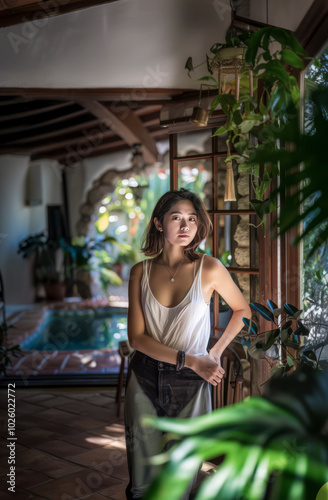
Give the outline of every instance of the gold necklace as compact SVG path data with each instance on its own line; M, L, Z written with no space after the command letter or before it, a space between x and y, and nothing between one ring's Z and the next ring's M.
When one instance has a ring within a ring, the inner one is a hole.
M173 283L175 281L175 277L181 266L183 261L184 261L184 256L180 263L177 269L172 276L170 269L165 263L163 258L163 254L162 257L162 259L163 263L169 272L170 276L171 276L170 281Z

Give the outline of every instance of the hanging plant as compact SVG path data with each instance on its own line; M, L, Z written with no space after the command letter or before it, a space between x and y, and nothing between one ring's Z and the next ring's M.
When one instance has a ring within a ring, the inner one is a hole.
M239 47L245 49L243 71L248 75L251 68L255 84L260 77L263 81L264 91L258 105L252 94L252 83L250 77L248 87L241 85L239 93L237 79L235 96L230 93L220 93L214 97L211 107L211 114L219 105L226 116L226 123L216 131L214 135L229 133L230 141L235 150L234 154L229 156L226 161L237 160L240 172L250 173L256 197L250 202L263 224L265 220L265 214L272 212L277 208L276 199L265 197L265 193L271 181L279 175L278 161L267 161L263 162L260 153L263 149L274 152L278 149L275 132L282 125L287 126L290 118L289 113L291 103L296 116L299 108L300 96L297 80L287 72L286 66L302 70L303 66L302 58L307 54L291 32L280 28L268 27L252 33L246 32L238 37L231 35L227 37L226 44L215 44L210 48L211 56L206 56L207 68L211 76L202 77L197 80L216 82L216 88L221 91L221 79L219 75L217 80L213 75L213 68L218 60L223 49ZM192 58L188 58L186 65L189 75L197 66L193 67ZM274 41L279 47L275 52L271 53L270 48ZM260 178L260 166L264 163L264 175Z

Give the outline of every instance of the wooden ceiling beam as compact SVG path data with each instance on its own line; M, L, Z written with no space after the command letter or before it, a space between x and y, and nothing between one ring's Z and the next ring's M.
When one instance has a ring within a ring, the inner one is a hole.
M10 141L5 144L11 145L16 144L14 145L26 144L35 142L40 143L41 140L48 139L52 139L59 136L63 136L67 137L71 133L78 132L87 127L97 127L99 122L96 118L95 120L86 121L74 126L71 126L49 132L38 134L31 137L22 137L16 140Z
M13 105L30 102L34 100L34 98L19 97L15 97L12 99L1 99L0 97L0 107L6 106L9 105Z
M100 131L98 127L99 123L98 119L87 121L76 125L67 127L49 132L37 134L31 137L23 137L10 141L4 143L4 145L9 147L13 145L19 147L23 144L30 144L32 151L36 147L43 144L41 142L47 139L51 139L65 137L65 139L71 137L70 141L78 142L89 134ZM149 127L155 126L160 124L159 115L155 113L146 117L148 119L142 122L144 126ZM82 131L84 135L75 136L71 134ZM116 135L112 130L110 133L106 133L106 137ZM92 130L87 130L91 127L95 128ZM47 143L44 142L43 145Z
M155 163L158 157L158 153L156 143L138 116L136 116L130 108L119 109L113 107L109 109L102 104L96 101L85 101L79 103L102 122L108 126L120 137L125 141L128 146L138 143L142 144L141 149L146 163Z
M78 111L64 115L32 125L25 126L19 126L7 127L4 129L0 129L0 136L8 135L8 134L21 132L28 131L39 128L58 123L83 116L88 114L88 111L85 109L83 109Z
M124 140L119 140L107 141L89 151L85 148L83 148L79 151L73 149L69 150L56 150L46 156L42 153L32 154L31 159L32 161L40 159L45 157L54 160L56 160L60 163L67 165L71 165L84 159L89 158L102 156L116 152L127 150L127 146ZM167 130L162 128L151 133L152 137L157 138L157 140L168 138Z
M144 126L146 126L149 131L149 127L156 125L160 126L160 122L159 117L155 118L150 118L145 121L143 121Z
M77 146L79 150L89 146L96 150L106 149L110 150L112 144L116 145L127 145L124 141L118 139L117 135L115 135L113 131L102 132L100 136L95 133L100 131L95 128L88 133L87 129L83 135L67 138L67 133L65 138L67 139L49 142L37 140L37 136L20 142L18 141L0 147L0 154L27 154L33 156L39 155L39 156L52 158L56 157L57 151L66 148L66 155ZM167 136L167 130L156 126L150 132L151 137ZM109 137L114 139L112 141L108 141ZM106 141L101 147L101 143L106 139Z
M38 98L38 99L81 100L113 101L118 102L137 103L141 105L146 104L150 104L154 101L158 100L159 104L165 101L170 101L174 96L178 96L186 92L190 92L190 89L147 88L93 88L89 89L77 88L62 89L42 88L16 88L0 88L0 96L18 96Z
M119 0L66 0L64 4L60 2L53 2L53 0L45 0L41 2L38 0L16 0L12 1L4 0L0 0L0 9L1 13L0 20L0 27L10 26L13 25L28 21L34 21L36 16L40 15L40 12L44 18L51 17L99 5L106 3L113 2Z
M31 160L35 160L43 158L47 158L57 160L61 163L67 164L71 164L89 157L98 156L111 153L113 149L119 146L122 150L127 148L125 141L121 139L116 140L107 142L104 144L99 145L91 150L91 151L86 148L82 148L78 150L70 149L61 149L54 151L50 154L45 155L44 153L36 153L31 155Z
M5 115L0 116L0 122L3 122L22 118L27 117L33 116L60 109L69 106L76 104L72 101L66 101L66 102L54 104L47 106L46 104L44 107L32 109L34 108L32 108L28 110L17 113L12 113Z
M104 131L96 128L92 130L86 130L81 134L71 137L66 137L65 139L54 141L36 141L21 147L18 142L15 146L9 145L1 148L2 154L8 154L19 153L21 149L26 153L27 149L31 155L42 153L43 154L47 153L51 156L53 151L63 148L67 148L67 151L76 146L83 148L88 145L91 147L96 148L97 144L101 144L103 140L112 137L117 137L112 130Z
M308 57L318 57L318 53L327 44L328 22L328 7L327 0L314 0L296 30L295 34L302 46L307 52ZM309 65L312 64L312 59L308 59L305 64Z
M134 111L134 113L138 116L142 116L158 112L162 109L162 104L159 104L149 105L148 104L140 108L136 108Z

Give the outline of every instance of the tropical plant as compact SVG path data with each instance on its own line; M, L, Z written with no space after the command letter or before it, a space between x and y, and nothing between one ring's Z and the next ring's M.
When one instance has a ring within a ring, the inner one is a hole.
M121 251L130 250L130 245L119 243L117 239L104 233L97 234L92 238L83 236L74 238L72 244L66 242L61 239L60 244L64 251L70 255L72 259L72 268L75 274L79 271L98 272L100 277L100 282L105 292L110 283L117 285L122 285L122 280L113 269L114 260L110 255L110 250L113 245L118 246Z
M313 343L311 339L304 345L300 337L308 337L310 333L311 322L299 319L303 310L298 310L295 306L285 303L282 308L278 308L276 304L270 300L267 300L268 307L254 301L250 305L256 313L275 325L274 329L259 333L257 324L253 319L243 318L243 321L246 326L248 331L246 336L244 332L240 333L243 346L247 354L256 359L264 357L269 360L272 367L270 371L270 376L279 372L282 374L286 373L297 364L304 363L310 364L314 368L319 367L320 355L318 359L313 349ZM323 345L328 345L328 336L326 333Z
M280 125L273 134L276 141L290 144L289 149L282 148L271 152L265 147L260 151L256 152L256 160L263 162L271 162L275 164L280 163L280 186L270 194L270 200L276 199L278 193L283 196L288 188L291 194L280 203L280 214L274 225L279 227L279 234L284 233L302 222L306 222L304 229L294 240L295 245L309 235L316 234L316 238L311 249L306 256L306 262L314 255L319 248L324 246L328 239L328 199L325 195L323 187L328 184L328 162L325 147L325 142L328 131L328 89L320 90L313 91L311 97L313 104L313 133L301 132L294 106L290 105L288 109L289 115L289 122L284 126ZM300 204L305 204L306 210L300 211ZM303 165L298 171L297 168L299 164Z
M210 414L192 419L181 419L144 417L143 423L166 432L166 441L177 441L171 449L152 459L153 464L165 465L145 495L145 500L177 500L181 498L204 461L221 457L221 463L201 484L194 498L196 500L314 500L319 492L327 492L328 470L328 441L325 429L328 412L328 373L313 370L309 367L303 367L285 379L278 377L271 378L264 397L251 397L239 403L216 410Z
M288 73L285 66L301 70L303 66L302 58L307 54L292 33L284 29L273 27L265 27L251 34L244 34L239 37L246 46L245 62L253 71L255 78L262 80L264 89L258 105L251 95L242 92L238 101L231 93L218 95L213 100L211 108L212 112L220 105L227 118L226 123L216 131L216 135L228 133L227 143L232 145L237 151L226 160L236 159L239 164L239 171L250 173L256 197L250 203L264 224L266 214L276 211L278 192L282 197L279 218L274 221L274 227L279 226L278 234L282 234L306 219L310 212L314 218L304 231L294 240L295 245L316 228L320 228L319 235L307 259L328 239L328 227L327 223L328 201L322 194L322 185L326 185L328 173L326 153L324 146L327 133L328 91L315 91L312 97L313 105L313 126L312 133L301 134L298 114L300 99L299 87L294 76ZM220 50L220 46L216 44L211 48L212 58L207 57L207 68L211 76L207 78L218 87L220 83L214 78L211 63L215 55L215 50ZM265 194L270 183L280 175L280 186L265 198ZM317 195L307 210L300 214L300 205L313 196ZM189 73L195 69L189 57L186 66ZM293 194L284 200L285 188L293 189ZM272 42L279 46L279 50L270 51ZM304 166L299 172L297 168L302 161ZM261 164L264 166L263 176L260 175ZM293 146L284 147L286 143Z
M62 268L58 269L56 262L56 253L59 247L58 243L48 238L43 231L34 235L29 236L21 241L19 244L17 253L22 255L23 258L28 258L35 253L35 255L33 266L33 278L34 286L51 282L62 282L64 279L64 269Z

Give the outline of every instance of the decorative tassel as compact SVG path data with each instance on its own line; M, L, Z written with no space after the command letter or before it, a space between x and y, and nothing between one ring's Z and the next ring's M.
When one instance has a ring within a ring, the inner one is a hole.
M239 99L240 89L240 74L238 70L238 68L237 67L235 73L236 89L236 101L240 100Z
M226 176L225 191L224 200L225 202L230 201L237 201L236 198L235 191L234 174L233 172L232 161L230 160L226 162L226 169L227 167ZM231 154L229 141L227 141L227 146L228 148L227 155L229 158Z
M249 71L249 88L250 96L254 97L253 96L254 93L253 88L253 73L251 69Z

